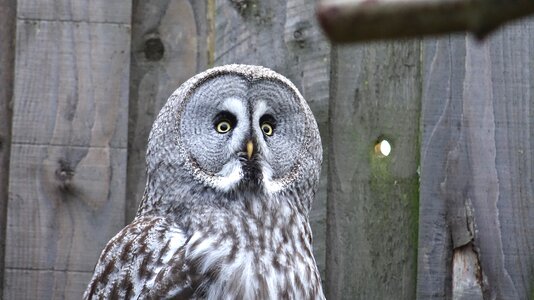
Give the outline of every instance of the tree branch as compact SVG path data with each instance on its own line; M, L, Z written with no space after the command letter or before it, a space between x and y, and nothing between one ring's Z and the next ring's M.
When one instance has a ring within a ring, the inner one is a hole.
M333 42L342 43L371 40L412 37L427 35L434 35L460 31L470 31L481 39L505 22L534 13L534 0L387 0L331 0L320 2L317 7L317 16L325 33Z

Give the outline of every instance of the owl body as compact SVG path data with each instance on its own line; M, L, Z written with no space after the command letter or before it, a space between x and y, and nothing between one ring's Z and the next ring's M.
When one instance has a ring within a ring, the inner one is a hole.
M158 116L150 134L147 155L147 185L136 218L110 241L102 253L83 298L172 299L324 299L319 274L312 252L312 236L308 220L308 214L318 181L322 152L317 126L309 108L297 89L284 77L261 66L229 65L208 70L187 81L172 95Z

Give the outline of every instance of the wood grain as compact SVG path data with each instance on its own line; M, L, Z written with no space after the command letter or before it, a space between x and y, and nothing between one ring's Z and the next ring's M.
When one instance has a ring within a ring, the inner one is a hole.
M15 80L15 113L13 119L13 143L21 144L90 146L103 147L126 148L127 144L128 92L129 38L130 30L129 26L117 24L58 22L52 21L29 21L23 20L17 22L17 50Z
M191 1L175 0L159 1L133 1L132 50L129 113L129 129L127 187L127 204L126 217L127 221L132 220L136 213L138 205L142 197L146 181L146 167L145 156L148 137L153 122L159 111L173 91L189 78L206 68L208 55L206 44L207 27L205 2L201 1Z
M266 66L289 78L299 89L310 106L317 120L323 141L324 160L319 190L310 215L310 219L314 238L314 254L324 281L325 275L325 265L326 247L325 243L326 225L326 202L327 176L326 159L329 153L327 141L328 127L328 112L330 57L330 46L321 33L314 15L314 0L265 1L227 1L217 0L215 6L214 61L216 66L231 63L240 63Z
M457 300L483 300L481 273L479 261L477 253L473 249L472 244L467 244L466 246L455 249L454 252L452 262L452 299Z
M17 24L12 148L10 160L8 209L5 262L5 288L2 295L7 299L66 298L79 298L85 287L101 250L110 238L124 226L126 173L130 30L129 21L123 24L121 18L103 22L97 17L80 22L69 17L57 16L57 20L29 20L24 14L26 4L22 0L19 4ZM77 12L83 3L71 1L72 6L69 14ZM129 10L129 1L121 1L122 9ZM97 9L86 12L90 16L99 14ZM44 14L35 17L46 19Z
M11 145L12 96L13 95L14 67L15 48L14 47L16 22L16 0L0 0L0 296L3 292L5 235L5 228L7 216L9 161Z
M28 145L13 144L10 179L10 193L7 230L6 268L19 269L92 271L98 257L108 240L118 232L124 225L123 213L124 209L124 198L126 150L94 147Z
M439 299L460 298L465 294L460 290L451 291L451 259L453 251L467 246L472 247L477 256L474 262L480 264L480 283L485 299L527 299L532 297L534 268L534 259L531 254L534 247L533 163L534 153L534 105L532 60L534 45L533 35L534 23L532 19L506 26L483 44L462 36L429 41L424 46L424 78L421 186L421 210L419 248L418 297L422 299L435 298Z
M129 25L131 21L131 1L118 1L96 0L87 1L71 0L41 0L37 1L29 0L17 0L17 16L19 19L42 20L81 21L96 23L117 23Z
M418 40L358 46L338 46L333 49L330 108L330 145L328 197L327 258L327 299L415 299L418 203L419 176L417 172L419 159L418 142L421 91L419 58L420 49ZM375 153L375 144L385 138L392 146L391 154L385 157Z
M8 269L6 272L6 292L3 299L44 299L45 295L49 299L81 299L88 282L91 278L92 272L76 272L72 271L68 272L61 271L41 270L14 270Z

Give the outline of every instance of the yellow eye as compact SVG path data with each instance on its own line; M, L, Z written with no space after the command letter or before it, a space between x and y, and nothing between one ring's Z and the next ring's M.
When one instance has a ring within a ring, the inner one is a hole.
M227 121L220 121L216 126L216 131L219 133L227 133L231 128L231 124Z
M273 132L273 128L272 125L266 122L261 125L261 129L264 134L268 136L272 136Z

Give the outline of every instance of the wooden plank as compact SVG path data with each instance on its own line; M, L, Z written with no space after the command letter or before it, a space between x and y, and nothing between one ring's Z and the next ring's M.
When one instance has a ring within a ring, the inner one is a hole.
M136 213L138 205L142 197L146 181L146 167L145 158L148 136L155 118L167 99L178 86L186 80L206 68L208 57L206 43L207 26L205 1L199 1L170 0L164 1L154 0L146 1L133 1L131 81L130 86L128 162L127 183L127 204L126 217L127 221L132 220Z
M454 144L459 136L458 129L461 119L461 104L451 100L461 98L460 92L465 73L462 69L465 59L465 42L464 37L454 36L454 37L424 42L423 67L422 133L421 150L421 172L418 271L417 295L419 299L450 299L452 291L452 242L448 223L446 219L447 203L443 198L441 184L446 175L446 156L442 153L452 150L450 144ZM452 174L454 179L456 174Z
M328 155L328 102L329 94L330 50L329 44L322 35L315 18L315 0L261 1L220 1L215 1L214 10L215 24L213 57L215 65L220 65L232 63L240 63L266 66L289 78L299 89L310 106L317 120L323 141L324 161L319 190L310 215L310 219L314 238L314 254L324 281L325 275L325 265L326 247L325 243L326 225L326 204L327 176L326 159Z
M12 149L10 163L8 216L7 221L5 266L7 270L3 295L5 299L38 298L78 298L87 283L80 280L88 280L101 250L110 238L124 226L126 174L128 99L130 48L130 26L119 19L104 22L28 20L19 9L17 30ZM24 282L35 288L21 289L18 284ZM131 6L128 1L121 1L125 10ZM98 14L94 10L88 14ZM85 273L81 278L77 273Z
M422 150L420 244L418 286L418 298L461 299L478 288L470 286L451 289L450 281L452 269L465 262L479 269L478 284L485 299L526 299L532 297L534 269L532 253L534 246L534 186L534 141L534 74L532 70L534 19L509 25L483 43L462 36L425 42L424 61L423 133ZM475 255L468 260L450 260L454 252L455 257L471 246Z
M83 292L91 278L92 273L84 272L70 272L43 270L17 270L7 269L6 291L3 299L44 299L44 295L48 295L47 299L81 299Z
M98 147L53 146L39 145L24 145L14 144L12 150L10 180L10 194L8 210L6 260L6 268L72 271L92 271L99 255L108 240L118 232L124 225L123 213L124 209L126 150Z
M416 282L417 235L419 186L418 165L419 159L418 144L421 90L420 81L420 48L418 40L357 46L338 46L333 49L330 108L330 145L328 197L327 268L327 299L414 299ZM389 157L375 153L376 143L384 139L392 145Z
M37 1L29 0L17 0L17 16L19 19L42 20L84 21L86 22L113 23L117 23L129 25L131 21L131 1L121 1L93 0L89 1L67 0L41 0Z
M477 233L475 237L475 244L479 249L482 270L487 276L491 293L485 293L484 298L525 299L534 297L534 259L532 255L534 247L534 70L534 17L526 21L517 22L505 28L488 43L488 49L484 51L487 60L483 62L491 76L483 77L483 85L488 94L493 97L483 108L488 111L480 115L476 110L481 108L473 104L469 112L477 122L471 122L476 131L471 134L472 151L470 155L477 158L474 172L481 173L492 169L493 181L488 181L482 176L475 181L476 191L474 204ZM475 81L478 77L478 67L482 62L472 59L469 64L473 67L467 70ZM475 93L469 97L476 99L481 95ZM486 159L481 153L491 151ZM478 44L472 41L471 46L475 49ZM495 135L491 137L491 128L494 128ZM490 109L493 105L493 121ZM488 128L490 133L482 134ZM477 55L476 49L471 55ZM494 188L491 183L499 186ZM488 147L492 142L494 146Z
M127 140L129 53L130 26L117 24L28 21L18 21L17 38L17 68L15 74L15 113L13 119L13 143L48 145L64 145L126 148Z
M0 295L3 295L4 260L5 238L5 230L8 194L8 188L9 160L11 145L11 129L12 111L11 104L13 92L15 45L16 5L16 0L0 0Z

